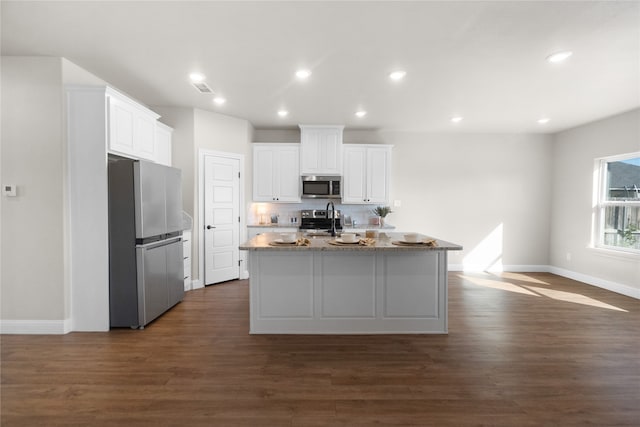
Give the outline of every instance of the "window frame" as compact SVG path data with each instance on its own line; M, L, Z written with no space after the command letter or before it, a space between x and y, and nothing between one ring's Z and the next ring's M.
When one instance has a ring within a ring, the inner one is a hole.
M606 211L607 207L636 207L640 208L640 198L636 200L623 200L615 201L607 200L607 163L640 158L640 151L620 155L610 156L595 159L595 164L597 176L596 185L594 189L595 198L594 202L594 213L595 221L594 234L592 240L594 248L613 252L620 255L627 254L640 256L640 249L628 247L608 245L604 243L605 239L605 231Z

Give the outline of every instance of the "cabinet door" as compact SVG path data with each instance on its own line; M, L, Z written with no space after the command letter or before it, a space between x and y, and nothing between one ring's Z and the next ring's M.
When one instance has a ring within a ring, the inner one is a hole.
M320 136L320 131L316 130L302 130L301 155L300 154L301 163L300 167L303 174L313 175L321 173L321 154L320 147L321 143Z
M168 127L165 126L160 123L156 123L156 137L155 141L156 149L156 162L167 166L171 166L171 144L172 130Z
M356 204L360 204L367 203L366 198L366 169L367 165L366 148L364 147L345 146L344 151L344 169L342 187L342 199L343 203Z
M108 97L109 110L109 126L108 149L115 152L130 155L134 155L134 140L135 110L129 104L121 101L113 97Z
M278 154L277 171L277 186L278 190L276 196L276 200L280 202L301 202L300 191L299 147L295 146L290 147L282 147L276 149Z
M156 127L156 122L155 118L146 115L142 112L138 111L134 116L135 121L133 146L135 155L138 157L152 161L156 161L155 139Z
M253 158L254 162L253 169L253 201L266 201L270 202L274 200L275 196L274 176L275 172L275 152L272 147L254 146L253 149L254 153Z
M300 157L299 144L254 144L253 149L254 154L253 179L253 200L268 202L300 202L300 171L299 167Z
M377 148L369 147L367 151L367 203L386 204L388 197L390 154L390 149L386 147Z
M332 129L327 129L321 133L319 140L319 155L321 159L319 170L319 173L334 175L335 174L340 174L342 169L342 142L341 140L342 130Z
M341 174L342 168L342 126L312 126L300 125L301 133L300 172L304 175L337 175Z

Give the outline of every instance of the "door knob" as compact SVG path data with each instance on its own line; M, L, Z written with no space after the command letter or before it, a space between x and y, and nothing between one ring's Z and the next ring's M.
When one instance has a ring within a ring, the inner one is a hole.
M215 226L207 225L206 227L208 230L210 229L217 228Z

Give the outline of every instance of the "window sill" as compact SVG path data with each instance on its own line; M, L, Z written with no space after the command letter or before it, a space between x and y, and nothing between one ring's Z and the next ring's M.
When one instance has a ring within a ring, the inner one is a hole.
M588 246L587 249L598 255L612 258L621 259L627 259L636 261L640 259L640 253L630 252L631 251L618 250L601 247Z

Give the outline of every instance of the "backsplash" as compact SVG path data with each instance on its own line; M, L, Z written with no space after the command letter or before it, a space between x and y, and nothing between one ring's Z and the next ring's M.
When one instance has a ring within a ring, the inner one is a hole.
M327 200L306 200L301 203L252 203L247 222L247 224L254 225L262 223L268 224L272 222L272 218L277 219L278 224L289 224L296 227L300 225L300 211L308 209L326 209L327 204ZM343 217L350 216L353 221L358 225L368 225L376 217L371 211L377 206L373 205L344 205L340 203L334 202L336 210L340 210Z

